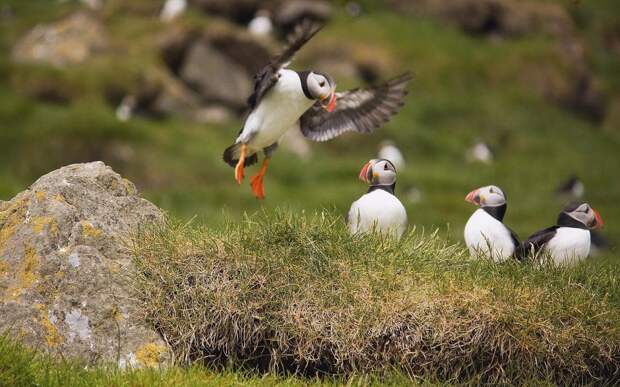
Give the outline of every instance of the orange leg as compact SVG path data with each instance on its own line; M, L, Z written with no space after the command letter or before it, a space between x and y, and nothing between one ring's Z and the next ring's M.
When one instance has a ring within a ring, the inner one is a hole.
M245 144L241 146L240 156L237 164L235 168L235 178L239 185L240 184L241 184L243 180L244 176L244 166L247 150L247 144L246 146Z
M269 158L265 158L261 167L259 171L256 175L252 177L251 182L252 191L254 192L255 196L259 199L264 199L265 195L263 182L264 180L264 176L266 173L269 161Z

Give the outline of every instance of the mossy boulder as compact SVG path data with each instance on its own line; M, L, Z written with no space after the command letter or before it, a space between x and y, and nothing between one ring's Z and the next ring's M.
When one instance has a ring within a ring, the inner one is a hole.
M134 185L100 162L67 166L43 176L28 189L9 201L0 203L0 332L8 331L28 345L65 357L79 358L89 363L100 362L113 362L123 366L152 366L165 362L168 356L166 347L156 332L148 328L134 314L136 302L131 296L130 274L133 270L131 257L123 245L126 234L145 224L161 221L163 214L157 207L139 196Z

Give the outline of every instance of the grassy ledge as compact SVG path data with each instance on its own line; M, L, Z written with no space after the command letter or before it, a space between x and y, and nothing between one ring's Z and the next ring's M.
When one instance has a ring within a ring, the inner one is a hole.
M308 215L279 210L272 214L261 213L217 230L170 221L164 225L139 232L132 242L138 269L136 292L143 301L143 316L160 331L172 347L180 364L193 363L236 367L287 374L345 376L359 374L383 375L397 372L410 377L447 382L521 382L543 380L562 385L578 383L611 383L620 381L620 300L615 267L583 264L569 270L515 263L496 264L469 259L461 246L449 244L435 233L414 230L398 242L375 235L349 237L342 219L326 211Z

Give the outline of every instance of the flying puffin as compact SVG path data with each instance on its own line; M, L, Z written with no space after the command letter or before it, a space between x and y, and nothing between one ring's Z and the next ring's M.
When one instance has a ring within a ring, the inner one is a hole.
M392 162L386 159L373 159L364 165L359 174L359 178L370 185L369 191L352 204L347 217L347 223L352 234L375 230L400 238L407 227L407 214L405 208L394 193L396 181L396 170Z
M590 230L599 229L605 224L597 211L590 207L588 203L579 202L571 204L565 207L558 217L556 225L547 228L537 232L530 236L523 244L525 251L535 256L542 251L548 252L556 265L575 263L584 259L589 255L591 244Z
M521 245L518 236L502 222L507 208L506 196L500 188L491 184L472 191L466 196L465 201L481 206L471 216L465 226L464 233L464 238L471 255L489 257L499 263L511 257L521 259Z
M264 198L263 180L271 156L277 147L280 139L289 128L297 125L305 137L320 142L329 140L349 131L368 133L381 126L400 110L404 102L407 84L411 77L408 72L376 87L365 89L357 89L336 93L334 81L328 75L315 71L294 71L286 68L296 52L320 30L320 26L307 22L298 26L292 35L288 46L255 76L254 92L248 99L250 110L242 129L234 144L224 150L223 160L235 168L235 178L240 185L244 177L244 167L256 163L258 159L257 153L262 150L265 156L260 170L251 180L251 187L256 197L260 199Z

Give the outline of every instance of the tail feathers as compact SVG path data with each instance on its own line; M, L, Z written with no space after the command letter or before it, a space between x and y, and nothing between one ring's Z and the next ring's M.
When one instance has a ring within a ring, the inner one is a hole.
M225 149L223 156L223 160L228 164L233 167L235 167L239 160L241 147L242 143L236 143ZM257 154L255 153L251 155L246 155L246 160L245 158L244 166L250 166L257 163L258 159Z

